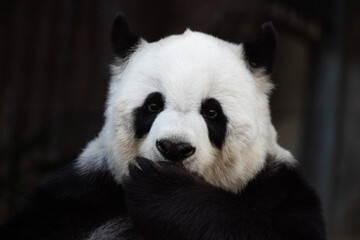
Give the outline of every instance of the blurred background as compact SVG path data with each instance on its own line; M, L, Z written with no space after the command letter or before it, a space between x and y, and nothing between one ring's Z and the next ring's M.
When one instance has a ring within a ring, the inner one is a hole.
M96 136L103 124L103 113L109 77L109 66L113 58L109 37L109 33L116 10L125 11L129 23L134 31L149 41L154 41L170 34L181 33L188 27L208 33L230 41L238 43L255 38L263 21L272 21L279 34L279 45L273 78L276 88L271 100L273 120L278 131L280 144L291 150L302 164L305 174L322 198L329 239L360 239L360 36L360 0L226 0L222 1L208 0L189 1L183 0L148 1L144 0L64 0L60 1L46 0L1 0L0 5L0 222L6 218L14 208L17 198L32 186L76 158L89 141Z

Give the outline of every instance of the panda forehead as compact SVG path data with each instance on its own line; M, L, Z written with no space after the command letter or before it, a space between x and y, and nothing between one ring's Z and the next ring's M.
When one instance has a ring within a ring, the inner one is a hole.
M171 36L154 43L146 43L138 49L129 63L124 73L124 80L129 83L122 86L132 86L134 92L138 92L144 99L150 92L160 92L165 98L165 100L179 107L191 108L195 105L198 106L205 98L213 98L217 99L221 102L240 96L249 95L254 84L253 79L241 55L241 46L229 43L211 36L198 32L186 31L184 34Z
M190 70L195 69L204 69L226 63L229 64L244 64L244 63L239 45L233 44L203 33L187 30L184 34L178 35L173 35L156 42L148 44L144 49L144 55L155 64L160 64L167 67L174 68L185 67Z

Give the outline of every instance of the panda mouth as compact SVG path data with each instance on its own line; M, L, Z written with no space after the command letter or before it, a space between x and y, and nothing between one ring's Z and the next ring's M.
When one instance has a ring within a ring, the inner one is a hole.
M180 168L185 168L185 166L183 162L177 161L161 160L160 161L156 161L156 163L159 167L161 163L169 164Z
M185 167L183 163L184 162L176 162L172 163L172 164L178 167L185 168Z
M161 158L155 159L157 160L150 159L146 157L140 156L136 156L140 158L145 158L153 162L156 166L161 167L162 162L163 163L172 165L180 168L184 168L185 169L184 161L172 161L165 159Z

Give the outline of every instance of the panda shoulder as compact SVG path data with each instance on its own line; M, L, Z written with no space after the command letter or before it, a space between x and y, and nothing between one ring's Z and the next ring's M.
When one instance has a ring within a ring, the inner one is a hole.
M303 175L302 170L298 164L291 164L284 162L278 162L274 159L268 158L266 167L261 171L257 175L252 181L250 181L244 190L244 194L251 198L257 199L261 201L265 204L271 203L273 207L279 204L282 208L287 206L290 208L304 207L310 209L320 209L320 202L312 186L308 183ZM265 198L268 201L264 201Z
M36 238L40 238L43 236L51 236L55 233L61 231L59 238L66 238L89 231L111 218L117 216L124 214L125 208L123 189L113 178L108 170L98 170L91 172L83 173L77 168L75 163L71 163L32 189L19 201L17 211L4 223L0 226L0 238L9 239L5 236L12 236L11 239L22 239L23 236L30 236ZM43 229L38 227L40 226L47 226ZM69 223L64 227L65 222Z
M114 179L108 169L98 169L91 171L84 172L79 170L75 162L73 162L64 167L59 171L31 190L27 196L27 202L30 203L40 201L44 203L55 204L58 202L65 202L70 200L79 203L88 203L90 198L92 204L100 204L103 202L110 201L110 198L117 198L122 199L123 195L122 188ZM85 207L89 204L86 204Z

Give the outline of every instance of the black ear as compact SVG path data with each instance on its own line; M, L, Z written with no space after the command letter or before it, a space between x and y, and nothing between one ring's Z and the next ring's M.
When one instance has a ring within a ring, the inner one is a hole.
M259 68L265 68L266 72L270 74L272 69L277 42L277 35L274 27L271 22L267 22L262 25L261 30L256 40L251 42L244 43L244 51L245 57L249 64L252 70Z
M125 16L122 12L118 12L114 21L111 33L111 39L114 51L118 56L122 58L126 57L129 53L131 53L132 48L139 42L140 38L136 35L131 32L125 18Z

